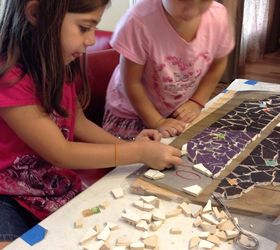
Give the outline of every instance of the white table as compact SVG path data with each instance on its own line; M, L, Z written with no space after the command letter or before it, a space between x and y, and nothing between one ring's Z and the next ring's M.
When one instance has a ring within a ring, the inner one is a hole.
M133 241L137 241L143 233L132 226L122 221L121 215L124 208L128 208L136 211L137 209L132 206L132 202L139 199L140 196L131 194L128 189L130 182L125 178L143 165L140 164L135 164L127 166L116 168L97 182L73 199L67 204L58 210L39 224L48 230L44 239L40 242L31 247L25 242L20 237L4 249L9 250L27 250L31 249L46 250L75 250L84 249L78 243L88 229L94 227L95 224L101 224L103 227L105 222L112 222L119 225L119 229L111 233L110 242L113 246L116 238L122 236L126 236ZM193 236L197 236L200 230L192 226L194 219L182 214L176 217L168 219L159 230L154 233L159 236L160 242L160 250L174 250L172 249L183 250L188 249L188 241ZM258 83L253 86L248 86L243 83L247 80L237 79L230 85L229 89L238 90L259 90L280 91L280 85L262 83ZM84 218L84 226L80 229L74 229L73 222L82 217L81 211L98 205L105 200L110 202L109 207L98 214ZM276 249L276 243L262 236L256 235L260 243L260 249ZM125 191L124 197L120 199L114 199L110 192L113 188L122 187ZM162 200L162 205L165 210L177 207L177 203L173 201L166 201ZM171 235L168 230L173 226L180 227L183 231L181 235ZM235 249L233 245L227 243L223 243L220 248L224 250L231 249ZM266 231L265 224L263 230ZM207 107L212 103L210 101Z

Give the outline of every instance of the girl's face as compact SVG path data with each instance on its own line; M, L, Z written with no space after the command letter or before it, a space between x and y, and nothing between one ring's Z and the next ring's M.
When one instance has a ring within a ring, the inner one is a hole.
M85 53L87 47L95 44L95 32L97 24L99 23L105 8L105 6L97 9L89 13L67 13L63 20L61 31L61 40L63 57L65 65L69 64L72 61L76 58L81 56L81 54Z
M163 5L168 14L178 21L188 21L199 16L205 12L210 6L212 2L212 0L162 0Z

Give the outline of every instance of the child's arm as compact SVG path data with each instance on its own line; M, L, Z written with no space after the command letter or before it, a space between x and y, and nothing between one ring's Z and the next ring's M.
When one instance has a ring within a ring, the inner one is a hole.
M98 144L67 141L58 127L50 118L48 114L44 113L43 108L35 105L27 106L3 108L0 109L0 115L7 124L18 136L18 137L43 158L55 166L68 168L81 169L101 168L120 165L142 162L157 169L162 169L171 165L181 164L182 160L179 158L181 151L173 147L156 142L150 141L138 141L127 143L116 144L117 140L114 139L112 144ZM109 142L111 137L102 131L102 129L96 126L92 126L88 132L92 134L91 140L102 140L97 133L100 133L106 137L106 142Z
M198 88L191 98L193 100L189 100L178 108L173 114L172 117L185 122L190 122L196 118L199 115L202 108L207 101L208 101L216 87L224 72L227 64L228 56L216 59L212 63L208 71L201 80Z
M164 137L173 136L180 134L183 130L185 126L185 122L180 121L172 118L166 119L158 112L151 101L150 101L141 81L144 66L135 63L121 56L120 70L128 97L134 108L145 124L149 128L156 128L162 133Z

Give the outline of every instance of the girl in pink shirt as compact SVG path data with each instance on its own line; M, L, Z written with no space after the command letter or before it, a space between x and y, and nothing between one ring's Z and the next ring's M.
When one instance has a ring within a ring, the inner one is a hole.
M88 86L86 81L84 60L86 47L95 44L94 33L97 25L109 0L8 0L3 3L3 11L0 23L0 140L0 248L20 235L40 219L44 218L66 203L82 190L81 180L79 175L71 169L90 169L105 168L119 165L142 162L156 169L162 169L173 164L181 164L180 151L170 146L159 143L160 135L156 130L148 130L141 133L134 142L125 142L113 136L84 117L83 108L88 100Z
M185 125L197 117L214 90L226 67L228 55L234 46L234 41L229 23L228 15L224 6L212 0L139 0L135 6L129 10L119 23L114 33L111 43L112 47L121 54L120 65L115 69L107 91L106 109L103 127L111 133L122 138L131 139L143 128L154 128L159 130L165 137L179 135L183 130Z

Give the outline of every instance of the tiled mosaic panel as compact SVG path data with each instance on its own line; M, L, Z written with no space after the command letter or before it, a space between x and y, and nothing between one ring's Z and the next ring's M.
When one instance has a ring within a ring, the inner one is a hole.
M217 177L220 173L233 157L238 155L243 150L247 144L251 142L253 137L261 132L280 112L280 96L276 95L257 101L245 101L233 110L228 113L189 141L187 148L189 159L195 164L201 163Z
M239 131L227 131L217 128L213 128L209 127L211 128L207 128L201 133L188 142L187 147L188 156L192 162L197 163L202 163L207 169L211 171L214 176L219 173L230 160L240 153L256 134L254 133Z
M280 185L280 127L276 127L269 136L262 141L241 164L234 169L227 177L222 180L215 191L216 194L224 197L228 199L236 198L249 191L256 186L266 185L271 184L276 185Z
M280 97L279 95L273 96L269 98L264 99L260 101L246 101L241 104L233 110L228 113L210 126L213 127L217 127L229 130L236 130L253 132L258 134L264 128L280 113Z

